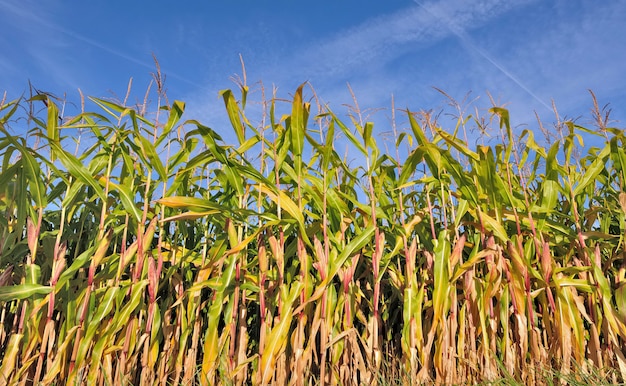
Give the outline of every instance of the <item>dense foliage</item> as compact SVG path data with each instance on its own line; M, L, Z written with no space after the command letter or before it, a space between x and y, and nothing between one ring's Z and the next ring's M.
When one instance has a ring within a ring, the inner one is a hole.
M274 96L263 101L259 122L252 123L245 112L248 87L240 83L240 100L229 89L221 92L232 129L229 144L216 131L196 121L183 121L184 102L165 103L152 116L144 109L92 97L99 110L64 118L58 101L45 94L3 103L0 109L0 383L85 384L264 384L307 383L346 384L441 382L462 383L507 378L528 384L550 382L554 374L581 379L590 374L612 381L626 380L626 289L624 285L626 250L626 155L624 130L609 128L596 105L597 127L590 131L570 121L555 124L558 139L551 144L536 140L532 130L515 133L506 109L494 106L486 119L460 116L454 130L444 131L430 114L406 111L407 127L393 128L392 152L381 150L379 132L354 109L349 110L349 125L325 107L305 98L308 88L301 86L287 103ZM470 125L495 135L496 145L472 145L465 132ZM582 139L594 137L601 147L582 147ZM350 147L347 157L338 154L337 143ZM17 135L14 129L28 126L28 136ZM280 117L276 112L288 104L288 112Z

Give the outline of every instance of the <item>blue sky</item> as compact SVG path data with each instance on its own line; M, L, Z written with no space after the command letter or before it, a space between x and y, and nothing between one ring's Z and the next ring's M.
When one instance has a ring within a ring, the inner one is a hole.
M548 124L555 120L550 107L553 99L562 117L578 118L578 124L589 125L591 100L587 90L592 88L602 105L610 102L616 127L624 127L626 107L626 1L538 0L425 0L421 1L321 0L311 2L247 0L232 2L187 1L183 2L133 2L114 0L100 1L0 0L0 88L11 100L27 92L29 79L36 88L79 101L78 89L91 96L122 98L132 76L134 98L140 101L154 69L151 53L156 55L165 74L168 98L187 102L187 118L196 118L219 131L226 118L218 90L235 87L230 77L242 74L240 60L243 56L253 99L260 100L259 80L269 92L276 86L280 97L288 97L301 82L309 81L323 101L336 111L345 111L344 104L352 104L347 84L351 86L362 109L378 108L373 117L379 130L388 130L392 94L399 109L449 111L446 98L432 87L437 87L460 102L469 94L468 114L491 107L487 92L511 110L513 124L536 128L535 112Z

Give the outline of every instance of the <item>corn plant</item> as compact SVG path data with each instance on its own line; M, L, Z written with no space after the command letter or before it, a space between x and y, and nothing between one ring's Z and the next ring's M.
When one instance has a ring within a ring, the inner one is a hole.
M571 122L560 122L563 136L552 144L542 144L531 130L515 133L507 110L494 105L487 117L460 117L454 130L444 130L430 113L403 112L408 124L398 130L393 109L394 153L382 149L380 132L356 106L348 111L348 123L321 102L307 83L297 88L290 101L263 94L260 118L254 120L246 113L250 90L244 80L221 94L232 132L184 118L185 103L167 101L159 71L155 74L157 113L148 113L147 102L139 106L90 97L94 109L65 118L63 103L44 93L0 105L0 308L0 379L7 384L256 384L388 384L510 382L552 384L555 380L625 382L626 294L625 288L626 160L624 130L609 127L595 101L596 130L590 130ZM500 139L496 145L470 146L464 126L476 126ZM591 137L600 147L583 146ZM13 134L26 125L26 137ZM351 151L342 157L338 149L345 146ZM462 125L465 138L456 136Z

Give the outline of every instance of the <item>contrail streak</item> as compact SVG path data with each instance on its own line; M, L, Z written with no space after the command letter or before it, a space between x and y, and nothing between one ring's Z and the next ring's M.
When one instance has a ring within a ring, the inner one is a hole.
M67 36L76 40L81 41L99 49L138 65L151 70L155 69L154 64L146 61L143 61L121 51L110 47L76 32L63 27L57 24L43 18L31 12L26 12L21 8L15 6L7 1L0 1L0 6L4 6L8 11L21 18L29 18L37 24L44 26L62 33ZM167 72L167 75L189 84L196 85L197 83L171 72Z
M444 15L440 15L436 14L418 1L413 1L428 13L434 17L443 21L445 26L449 29L451 33L455 35L468 50L472 50L476 52L495 67L518 86L538 102L551 111L553 110L551 106L544 101L524 84L524 83L515 76L493 58L483 49L475 44L468 34L461 28L456 26Z

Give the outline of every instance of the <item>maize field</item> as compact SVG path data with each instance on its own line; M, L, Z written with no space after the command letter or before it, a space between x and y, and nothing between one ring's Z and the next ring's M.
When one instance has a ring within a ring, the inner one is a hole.
M564 119L548 130L539 122L523 130L512 126L508 109L495 105L483 116L459 115L450 129L442 127L433 113L392 108L387 141L356 105L340 116L322 103L308 83L300 86L287 100L273 92L251 106L249 86L242 82L220 94L229 128L212 128L196 120L183 119L185 103L168 100L156 75L153 108L100 98L82 99L79 113L65 117L65 103L44 92L0 104L0 383L11 385L314 385L493 384L615 383L626 381L626 130L610 126L607 110L599 107L592 93L592 129ZM554 134L553 140L538 139L542 131Z

